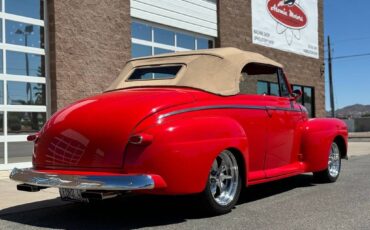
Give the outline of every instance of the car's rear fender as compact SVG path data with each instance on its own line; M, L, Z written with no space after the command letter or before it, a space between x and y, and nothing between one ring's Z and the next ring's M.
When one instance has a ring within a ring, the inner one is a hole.
M331 145L333 141L336 141L340 148L341 148L342 158L347 158L347 143L348 133L346 125L344 122L338 119L320 118L318 119L311 119L307 121L303 128L301 151L303 159L307 166L306 170L309 172L321 171L327 168L328 161L328 157Z
M208 177L209 171L213 161L220 152L226 149L234 149L239 151L244 159L243 165L244 169L247 168L248 157L247 146L247 139L244 131L237 121L227 117L193 117L187 113L182 115L177 115L177 118L149 128L142 132L152 136L153 140L150 145L144 146L129 144L127 147L124 162L124 171L128 173L155 173L159 175L163 178L167 185L165 189L153 192L165 194L185 194L198 193L204 190Z

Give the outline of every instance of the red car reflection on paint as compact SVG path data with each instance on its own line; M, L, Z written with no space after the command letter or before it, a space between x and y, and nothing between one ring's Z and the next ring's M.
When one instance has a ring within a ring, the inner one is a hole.
M249 186L313 171L315 178L328 182L336 181L340 172L342 159L347 157L347 127L342 121L335 119L308 119L306 108L296 102L302 91L292 91L280 64L261 55L232 48L222 48L140 58L129 61L121 74L105 93L79 101L55 113L37 134L29 136L29 140L34 142L33 169L13 169L10 178L19 182L18 190L35 191L50 187L58 187L62 198L83 201L109 198L129 192L172 195L197 194L203 199L204 206L214 213L225 213L232 209L239 197L242 186Z

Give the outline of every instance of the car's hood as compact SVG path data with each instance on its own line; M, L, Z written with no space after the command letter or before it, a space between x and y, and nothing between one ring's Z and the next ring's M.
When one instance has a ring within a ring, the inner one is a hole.
M192 102L193 99L191 95L183 91L175 89L148 89L128 89L105 93L101 95L85 99L77 102L65 108L54 115L45 125L41 132L35 148L34 163L35 167L55 167L102 168L118 168L122 166L124 151L130 135L134 128L146 117L161 110L177 105Z

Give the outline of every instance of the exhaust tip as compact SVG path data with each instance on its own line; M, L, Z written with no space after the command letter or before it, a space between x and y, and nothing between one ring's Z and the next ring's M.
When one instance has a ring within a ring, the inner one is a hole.
M42 189L44 189L44 187L35 186L27 184L20 184L18 185L17 186L17 190L21 191L32 192L38 192Z
M116 197L121 194L117 192L109 192L91 191L86 191L81 193L83 199L84 198L91 200L103 200L112 198Z

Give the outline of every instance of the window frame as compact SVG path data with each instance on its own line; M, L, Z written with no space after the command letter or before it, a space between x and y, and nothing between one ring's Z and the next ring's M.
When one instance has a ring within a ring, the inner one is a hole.
M247 77L249 76L248 72L243 70L249 65L256 65L261 67L265 67L275 69L274 73L273 74L276 79L276 82L272 82L264 80L257 80L257 89L255 94L250 94L240 93L238 94L245 95L260 95L262 94L258 94L258 83L266 83L267 85L267 94L264 95L277 97L290 98L291 96L291 92L289 89L289 85L286 78L283 70L279 67L272 65L261 63L256 62L252 62L245 65L242 70L242 73L245 72L247 73ZM278 88L278 95L272 95L271 92L272 84L276 84ZM285 84L286 89L288 94L283 96L282 93L282 83Z
M212 48L216 47L215 46L215 38L209 36L183 30L172 27L162 25L134 18L133 17L130 26L132 26L132 23L137 23L147 25L151 27L151 39L150 41L132 37L132 33L130 36L131 36L131 44L141 45L150 47L152 49L151 54L151 55L155 55L155 50L156 48L173 51L173 52L182 51L191 51L192 49L185 48L181 47L178 46L177 38L178 34L181 34L196 38L195 39L195 46L194 44L195 49L193 50L198 50L198 39L205 39L212 42ZM155 43L155 39L154 28L156 28L170 31L174 33L174 45L168 45L156 42ZM131 51L131 56L132 54L132 49ZM136 58L138 57L134 57L132 58Z
M299 88L302 92L302 96L300 97L301 101L302 102L298 102L297 100L297 103L302 105L305 106L306 102L305 103L304 90L306 88L311 89L311 102L312 107L311 114L308 115L313 118L316 117L315 97L315 87L311 86L301 85L295 84L294 84L291 85L293 91L294 89L294 87L299 87Z
M288 89L290 88L285 75L283 70L282 69L278 67L277 69L278 81L279 87L279 91L280 97L289 98L291 97L291 91ZM282 93L282 82L285 86L287 91L287 95L282 95L283 91ZM283 82L280 81L284 80L283 81Z
M23 162L12 162L12 152L9 151L9 145L14 145L12 144L27 142L27 137L30 133L22 133L16 134L8 132L8 128L9 118L8 113L43 113L47 120L50 115L50 106L49 108L50 96L49 74L48 63L48 51L49 47L48 40L48 18L44 15L47 15L47 1L43 0L43 12L44 18L40 19L9 13L5 11L6 0L2 0L0 19L2 24L2 29L0 45L0 51L3 55L2 56L3 70L0 74L0 79L3 83L3 104L0 104L0 113L3 113L3 131L0 135L0 142L4 144L3 148L5 153L2 156L5 162L0 162L0 170L13 168L16 167L31 167L31 161ZM37 83L45 85L45 105L12 105L8 103L7 98L8 94L7 87L9 81L13 82L32 83ZM7 71L8 60L6 55L8 51L18 52L33 55L38 55L45 58L42 62L43 76L30 76L10 74ZM42 38L44 43L44 47L40 48L39 47L25 46L21 44L17 44L7 43L7 29L6 22L11 21L28 25L40 26L40 31L43 27L43 34ZM28 151L32 152L32 148Z

